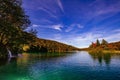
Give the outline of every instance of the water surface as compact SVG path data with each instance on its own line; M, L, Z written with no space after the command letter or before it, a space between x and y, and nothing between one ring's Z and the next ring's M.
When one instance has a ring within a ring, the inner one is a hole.
M74 52L71 54L68 53L64 55L62 52L60 55L60 53L54 56L55 55L47 55L47 54L42 56L41 54L23 54L23 57L16 58L9 60L0 60L0 80L120 80L120 55L118 54L102 54L102 53L97 55L95 54L90 54L86 52L82 51L80 52Z

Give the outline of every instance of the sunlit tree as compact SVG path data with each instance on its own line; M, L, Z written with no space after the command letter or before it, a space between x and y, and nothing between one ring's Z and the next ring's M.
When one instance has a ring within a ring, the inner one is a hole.
M21 43L21 41L24 42L22 38L24 34L24 30L30 25L30 21L28 16L26 15L25 14L24 10L22 9L21 4L22 3L21 0L0 0L0 46L4 46L5 48L14 49L16 46L19 47Z

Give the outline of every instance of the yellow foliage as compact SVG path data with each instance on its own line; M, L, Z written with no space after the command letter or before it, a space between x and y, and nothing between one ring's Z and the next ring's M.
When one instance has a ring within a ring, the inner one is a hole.
M27 51L30 47L28 45L24 45L23 47L23 51Z

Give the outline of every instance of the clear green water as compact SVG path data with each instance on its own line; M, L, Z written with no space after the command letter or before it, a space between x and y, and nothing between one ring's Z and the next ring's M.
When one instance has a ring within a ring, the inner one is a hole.
M0 80L120 80L120 55L116 54L101 54L97 55L93 54L90 54L86 52L75 52L72 54L52 56L50 55L51 54L42 56L39 54L23 54L23 57L21 57L9 60L0 60Z

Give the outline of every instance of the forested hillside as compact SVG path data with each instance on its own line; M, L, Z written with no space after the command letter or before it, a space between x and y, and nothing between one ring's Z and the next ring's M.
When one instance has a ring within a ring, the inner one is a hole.
M25 45L27 44L24 45L23 50L27 52L66 52L70 51L79 50L79 49L70 45L69 45L55 41L42 39L35 37L34 38L33 42L30 42L32 43Z
M120 41L118 42L109 43L108 46L109 49L118 50L120 50Z

